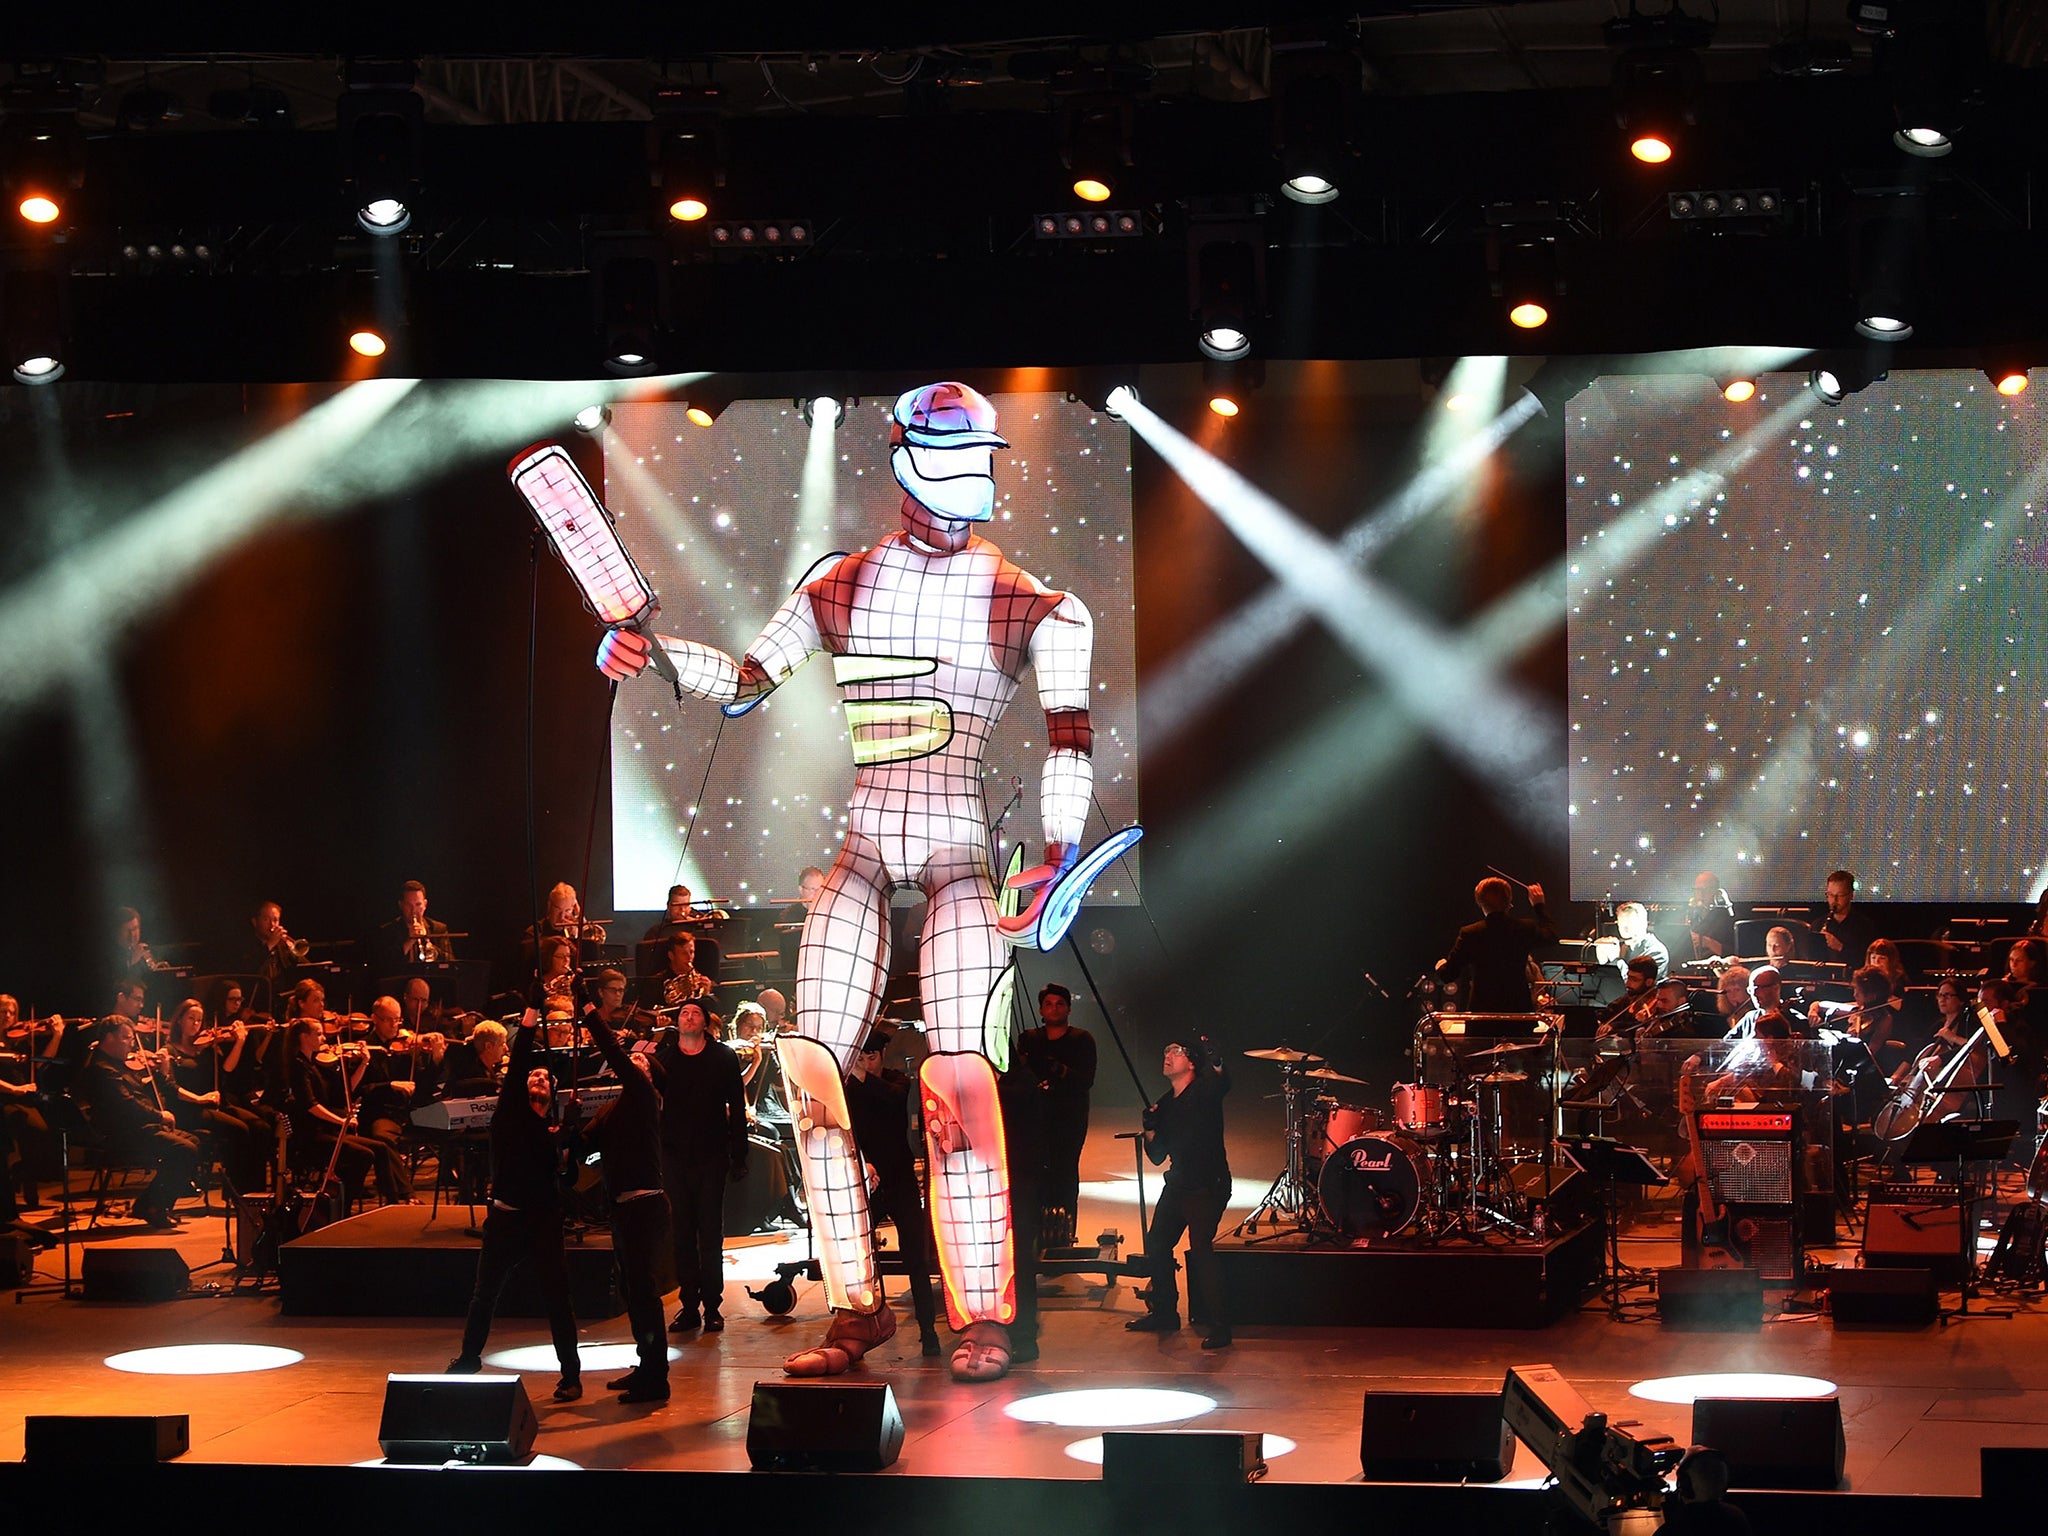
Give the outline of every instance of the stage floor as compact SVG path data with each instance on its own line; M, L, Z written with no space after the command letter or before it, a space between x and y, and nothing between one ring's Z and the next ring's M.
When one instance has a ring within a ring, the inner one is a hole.
M1759 1371L1822 1377L1839 1384L1848 1437L1848 1488L1859 1493L1975 1494L1980 1446L2048 1447L2048 1306L2023 1307L2018 1317L1912 1331L1836 1331L1820 1316L1782 1316L1749 1333L1682 1333L1659 1326L1649 1306L1615 1322L1595 1302L1533 1332L1446 1326L1439 1299L1420 1287L1400 1305L1414 1327L1241 1326L1232 1350L1206 1355L1192 1330L1161 1339L1123 1330L1139 1309L1128 1280L1112 1287L1075 1275L1042 1288L1042 1358L990 1387L954 1385L943 1361L922 1360L904 1297L899 1334L864 1369L894 1385L909 1433L894 1475L1094 1479L1098 1470L1070 1452L1099 1429L1023 1422L1005 1411L1032 1396L1088 1388L1171 1388L1212 1397L1215 1409L1179 1424L1288 1436L1296 1448L1270 1460L1274 1482L1356 1481L1360 1394L1377 1389L1497 1389L1509 1364L1553 1362L1596 1408L1686 1440L1690 1410L1630 1397L1632 1381L1694 1372ZM0 1460L20 1457L25 1413L186 1412L192 1416L192 1461L345 1464L373 1459L385 1373L439 1370L456 1350L453 1319L283 1317L274 1294L232 1296L197 1290L190 1298L152 1305L85 1304L47 1295L0 1301ZM584 1320L588 1397L572 1406L547 1402L556 1372L538 1320L504 1318L490 1344L494 1361L524 1370L542 1423L537 1450L586 1467L744 1470L747 1414L754 1380L778 1375L782 1356L817 1339L826 1308L820 1288L804 1284L793 1316L770 1318L743 1293L803 1247L747 1240L727 1245L727 1332L674 1336L673 1400L663 1407L622 1407L600 1388L626 1357L624 1319ZM124 1374L102 1363L114 1352L160 1345L232 1342L283 1346L305 1357L286 1368L245 1375L176 1377ZM1117 1227L1133 1247L1139 1234L1128 1144L1111 1140L1136 1114L1101 1116L1084 1163L1083 1237ZM1640 1227L1623 1243L1626 1261L1645 1268L1676 1261L1675 1223ZM219 1255L222 1224L191 1220L173 1242L194 1266ZM1254 1125L1233 1138L1234 1167L1269 1171L1276 1142ZM104 1226L92 1242L161 1245L163 1236L121 1223ZM1262 1177L1240 1179L1233 1220L1265 1191ZM1541 1470L1524 1449L1513 1476L1532 1481ZM216 1269L194 1275L195 1289L228 1274Z

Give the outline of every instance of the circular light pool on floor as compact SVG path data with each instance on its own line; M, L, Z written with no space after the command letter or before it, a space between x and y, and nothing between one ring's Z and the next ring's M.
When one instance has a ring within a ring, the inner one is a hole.
M1215 1410L1216 1400L1195 1392L1150 1388L1076 1390L1035 1395L1012 1402L1004 1410L1006 1415L1021 1422L1071 1427L1118 1428L1184 1421Z
M155 1347L124 1352L107 1357L103 1364L118 1371L145 1375L197 1376L257 1372L277 1369L300 1362L304 1356L298 1351L272 1346L215 1343Z
M1699 1398L1805 1399L1829 1397L1837 1392L1836 1384L1819 1378L1790 1375L1736 1372L1678 1376L1640 1381L1629 1388L1630 1395L1639 1399L1670 1404L1689 1405Z

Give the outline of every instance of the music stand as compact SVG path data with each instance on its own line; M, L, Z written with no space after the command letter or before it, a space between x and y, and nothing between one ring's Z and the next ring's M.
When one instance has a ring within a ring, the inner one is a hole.
M1953 1119L1919 1125L1908 1137L1899 1160L1909 1166L1954 1165L1959 1211L1959 1248L1960 1274L1958 1307L1940 1313L1942 1325L1976 1316L2011 1319L2014 1309L1992 1308L1973 1314L1968 1303L1976 1290L1975 1201L1967 1180L1967 1163L2001 1160L2019 1131L2019 1122L2011 1119Z
M1627 1146L1611 1138L1599 1136L1559 1136L1556 1150L1575 1168L1593 1180L1600 1193L1600 1206L1607 1236L1602 1246L1602 1278L1600 1290L1611 1318L1621 1319L1623 1310L1622 1292L1631 1286L1650 1283L1647 1276L1624 1269L1620 1257L1620 1185L1657 1186L1669 1184L1669 1177L1656 1167L1641 1147Z

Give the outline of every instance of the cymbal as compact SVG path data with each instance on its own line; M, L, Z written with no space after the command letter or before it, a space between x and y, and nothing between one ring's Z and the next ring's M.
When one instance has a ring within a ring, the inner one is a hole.
M1248 1058L1291 1065L1307 1062L1319 1062L1324 1059L1319 1055L1283 1047L1244 1050L1243 1055Z
M1312 1068L1303 1075L1320 1081L1345 1083L1361 1086L1370 1086L1368 1082L1327 1068Z
M1502 1084L1525 1081L1529 1075L1518 1071L1499 1070L1470 1079L1473 1083L1484 1084Z
M1471 1052L1466 1059L1475 1059L1485 1057L1500 1056L1534 1050L1541 1048L1545 1041L1516 1042L1502 1042L1494 1046Z

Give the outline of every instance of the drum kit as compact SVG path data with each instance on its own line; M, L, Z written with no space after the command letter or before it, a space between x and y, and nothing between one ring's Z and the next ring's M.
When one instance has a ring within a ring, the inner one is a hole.
M1510 1173L1518 1158L1505 1144L1504 1090L1530 1077L1519 1065L1524 1053L1543 1050L1550 1042L1543 1038L1490 1045L1454 1057L1450 1083L1395 1083L1385 1113L1355 1101L1367 1082L1330 1069L1319 1055L1282 1046L1250 1050L1243 1055L1279 1067L1285 1118L1286 1164L1262 1200L1234 1231L1249 1242L1265 1241L1294 1232L1360 1244L1405 1235L1425 1242L1452 1236L1537 1235ZM1262 1221L1276 1229L1258 1236Z

